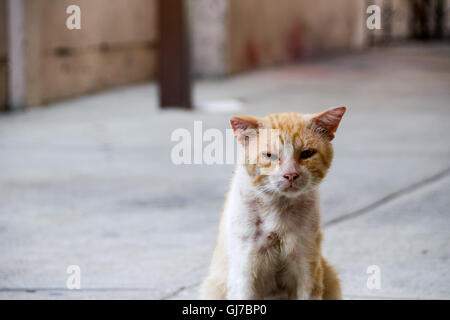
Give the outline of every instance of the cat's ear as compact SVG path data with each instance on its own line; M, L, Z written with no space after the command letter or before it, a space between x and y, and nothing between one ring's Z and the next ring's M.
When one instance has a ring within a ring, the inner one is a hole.
M314 126L319 128L320 132L321 130L331 141L334 137L334 134L338 127L342 117L346 111L346 107L341 107L333 108L314 115L311 121Z
M235 116L230 119L230 122L235 136L238 140L238 141L242 143L245 141L245 137L247 136L251 136L255 134L260 125L259 119L247 116Z

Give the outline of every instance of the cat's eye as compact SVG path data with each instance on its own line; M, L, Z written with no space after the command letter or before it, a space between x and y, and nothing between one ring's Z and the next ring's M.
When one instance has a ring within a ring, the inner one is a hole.
M265 152L267 153L263 153L263 157L271 160L276 160L277 158L278 157L270 152Z
M301 152L300 157L302 159L307 159L313 156L317 151L313 149L307 149L309 150L305 150Z

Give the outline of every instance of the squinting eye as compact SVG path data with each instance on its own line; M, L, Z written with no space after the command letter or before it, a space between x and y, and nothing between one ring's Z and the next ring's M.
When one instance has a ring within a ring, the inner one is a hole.
M269 152L265 153L263 153L263 156L268 159L275 160L277 159L277 156Z
M300 155L301 160L302 159L306 159L312 157L317 151L313 149L309 149L309 150L302 151Z

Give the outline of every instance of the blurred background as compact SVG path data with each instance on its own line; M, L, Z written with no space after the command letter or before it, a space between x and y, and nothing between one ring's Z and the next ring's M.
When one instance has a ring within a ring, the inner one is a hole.
M98 298L195 299L200 281L205 276L215 242L221 208L233 169L232 165L174 165L170 159L173 129L186 128L193 134L193 121L202 120L203 129L217 128L225 132L231 114L262 115L281 111L317 112L332 106L345 105L348 109L335 140L335 161L321 189L326 257L336 266L342 279L345 298L450 299L450 235L450 146L447 139L450 120L450 0L346 0L336 1L314 0L0 0L0 299L94 299ZM78 265L81 271L81 290L67 290L67 266ZM366 11L371 4L380 7L381 29L368 29L366 20L373 14ZM81 29L70 29L65 25L73 13L65 11L71 4L80 7ZM382 287L368 288L368 266L379 266Z

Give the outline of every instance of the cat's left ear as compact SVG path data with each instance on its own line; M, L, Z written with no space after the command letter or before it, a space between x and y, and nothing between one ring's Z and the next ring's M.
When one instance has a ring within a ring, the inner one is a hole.
M336 131L342 118L347 108L343 106L341 107L333 108L322 112L314 116L311 120L312 124L320 128L320 132L321 130L331 141L334 137L334 134Z
M256 130L259 128L260 124L258 119L253 117L245 116L235 116L230 119L231 125L235 136L239 142L244 143L246 136L252 136L256 134Z

